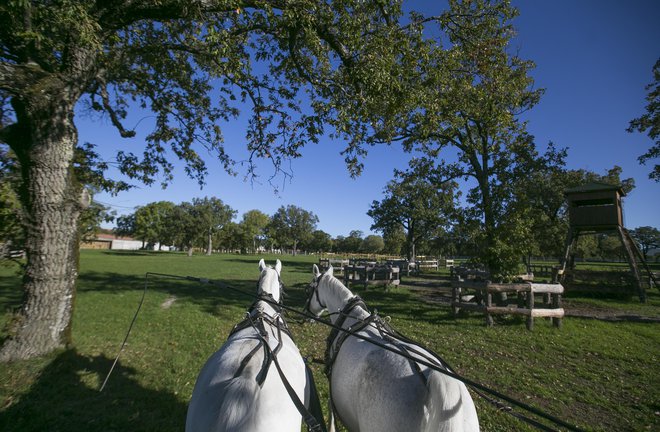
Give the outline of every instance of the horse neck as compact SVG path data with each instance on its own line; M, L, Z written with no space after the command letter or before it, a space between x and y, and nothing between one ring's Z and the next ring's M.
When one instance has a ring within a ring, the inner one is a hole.
M334 324L340 316L335 313L343 309L354 296L354 294L337 279L333 276L332 276L325 279L326 288L321 290L326 298L324 300L328 310L331 314L331 320ZM357 320L366 318L369 314L369 313L360 307L354 307L348 314L348 316Z
M252 311L253 313L259 310L264 314L272 318L279 314L273 305L266 301L262 300L259 300L253 304Z

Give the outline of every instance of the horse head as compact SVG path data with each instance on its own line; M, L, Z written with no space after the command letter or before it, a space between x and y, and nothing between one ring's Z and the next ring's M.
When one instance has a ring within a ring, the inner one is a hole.
M277 260L274 268L266 265L264 260L262 258L259 262L260 276L258 283L257 292L258 295L268 295L272 297L275 302L280 302L282 294L282 285L280 276L282 265L279 259Z
M321 279L325 276L333 276L333 268L331 264L323 274L315 263L313 266L313 278L309 285L306 288L306 292L307 298L304 309L304 313L310 313L318 317L326 308L326 305L321 301L319 293L319 286L321 283Z

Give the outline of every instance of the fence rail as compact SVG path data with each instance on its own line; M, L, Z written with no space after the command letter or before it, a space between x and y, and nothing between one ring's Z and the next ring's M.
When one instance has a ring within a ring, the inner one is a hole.
M564 287L558 283L535 283L528 281L516 283L492 283L484 279L480 280L474 279L474 273L484 273L478 270L473 270L471 275L466 271L462 271L464 275L473 276L473 279L468 279L457 272L452 279L452 310L455 316L462 310L469 310L484 313L487 325L492 326L494 322L492 315L501 314L523 315L527 317L526 325L529 330L533 330L534 318L543 317L551 318L554 326L561 327L564 314L564 310L561 306L561 297L564 292ZM509 304L510 297L515 297L517 303ZM494 296L498 297L499 302L494 301ZM537 302L538 294L543 297Z

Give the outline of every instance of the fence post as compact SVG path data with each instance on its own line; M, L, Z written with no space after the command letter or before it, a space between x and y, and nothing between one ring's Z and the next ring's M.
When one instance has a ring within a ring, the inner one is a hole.
M534 299L534 292L533 288L530 283L529 288L529 290L527 300L527 305L530 312L530 313L527 319L527 327L528 331L533 329L533 323L534 317L533 319Z
M492 317L490 313L489 308L491 308L493 303L492 300L492 294L488 289L488 285L489 283L487 281L485 289L486 293L486 324L490 327L494 325L493 317Z
M560 308L561 306L561 294L556 293L558 294L552 294L552 304L553 308ZM562 326L562 318L552 318L553 326L559 328L563 327Z

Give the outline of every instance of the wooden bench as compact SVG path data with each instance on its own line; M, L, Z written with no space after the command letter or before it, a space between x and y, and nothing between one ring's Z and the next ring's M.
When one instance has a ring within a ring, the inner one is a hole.
M551 317L554 327L561 327L564 314L564 310L561 306L561 297L564 291L564 287L558 283L542 284L530 282L510 283L501 284L484 281L471 281L456 277L452 282L452 309L455 316L462 310L473 310L484 313L486 318L486 325L493 326L493 314L510 314L527 316L527 329L532 331L535 317ZM493 294L513 294L517 299L517 304L494 304L493 299ZM541 302L541 307L537 307L536 298L539 294L543 296Z
M388 265L376 265L366 264L368 265L352 264L344 267L344 283L349 289L351 283L358 283L363 285L366 290L369 285L383 285L387 286L400 284L400 271L399 267Z
M465 266L454 266L450 268L450 275L452 280L457 278L466 280L468 279L485 280L489 277L489 273L482 269L469 267Z
M611 271L597 270L575 269L565 269L561 282L569 292L580 292L630 296L635 294L636 288L634 277L629 271Z
M343 276L344 272L344 267L349 265L349 259L321 258L319 260L319 267L321 272L326 271L331 265L333 268L333 274L337 277Z
M533 274L536 279L540 278L546 280L553 282L558 282L558 275L560 267L556 265L545 265L533 264L528 266L528 271Z
M384 264L399 268L401 273L407 276L411 274L415 273L417 268L415 263L404 259L398 260L387 260Z
M437 271L439 268L438 260L434 260L416 260L415 263L417 269L432 269Z

